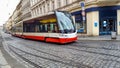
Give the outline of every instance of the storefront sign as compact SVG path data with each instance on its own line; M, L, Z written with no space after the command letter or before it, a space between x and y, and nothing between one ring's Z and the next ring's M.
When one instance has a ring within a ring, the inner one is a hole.
M98 26L98 22L95 21L94 23L94 27L97 27Z

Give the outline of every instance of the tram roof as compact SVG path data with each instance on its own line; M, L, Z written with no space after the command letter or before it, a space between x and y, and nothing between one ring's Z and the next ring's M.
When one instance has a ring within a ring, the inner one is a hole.
M23 21L24 22L28 23L26 22L32 22L36 20L38 21L41 20L51 18L55 17L55 13L53 12L49 12L49 13L39 16L31 18L28 19Z

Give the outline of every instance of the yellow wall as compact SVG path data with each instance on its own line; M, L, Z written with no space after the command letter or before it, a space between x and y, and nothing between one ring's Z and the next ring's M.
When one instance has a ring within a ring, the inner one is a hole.
M97 36L99 35L99 12L97 11L93 11L95 12L88 12L87 15L87 33L88 35ZM97 22L97 27L95 27L94 23Z
M120 10L117 10L117 34L120 35L120 24L119 26L120 18Z

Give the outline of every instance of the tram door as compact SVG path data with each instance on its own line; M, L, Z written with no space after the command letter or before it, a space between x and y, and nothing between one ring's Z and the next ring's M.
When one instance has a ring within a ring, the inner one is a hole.
M100 23L100 35L110 35L111 33L111 31L116 31L117 27L117 23L115 18L110 18L106 17L108 18L103 18Z

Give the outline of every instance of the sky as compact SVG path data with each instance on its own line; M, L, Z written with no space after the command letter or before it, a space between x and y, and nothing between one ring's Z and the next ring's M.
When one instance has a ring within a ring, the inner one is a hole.
M0 0L0 6L1 4L0 9L0 26L2 26L9 18L12 14L20 0Z

